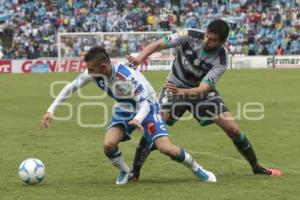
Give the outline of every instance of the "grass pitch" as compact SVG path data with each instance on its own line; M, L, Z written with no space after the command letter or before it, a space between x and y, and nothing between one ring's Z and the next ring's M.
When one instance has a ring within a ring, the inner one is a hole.
M300 97L299 92L300 70L296 69L287 70L228 70L216 86L234 115L239 114L239 105L243 106L248 102L261 102L264 106L264 119L256 121L250 121L243 118L237 121L243 131L251 141L255 149L260 162L267 167L279 167L282 171L284 176L280 177L253 176L248 165L235 149L231 142L219 128L214 125L207 127L200 127L195 120L181 121L169 129L170 136L173 142L187 149L199 163L216 174L219 181L215 184L200 182L184 167L161 155L157 151L151 154L142 171L140 183L121 186L114 185L118 172L108 161L102 150L102 144L105 128L83 128L78 125L78 118L76 114L80 105L85 102L103 102L111 107L112 103L108 97L103 100L86 100L79 98L77 94L73 95L69 102L74 113L71 119L66 121L53 121L50 128L42 131L39 126L40 119L53 99L50 95L50 84L54 81L72 80L77 74L23 74L1 75L0 82L0 199L92 199L116 200L125 199L224 199L228 200L241 199L247 200L260 199L266 200L283 199L299 199L300 165L299 150L300 134ZM21 182L18 176L18 166L25 158L36 157L43 161L47 170L46 177L40 185L32 186L27 186ZM104 118L103 110L95 106L82 107L82 114L80 120L84 123L102 123ZM134 151L140 136L140 132L134 132L132 141L121 144L121 149L128 163L132 165ZM168 72L147 72L146 76L158 92ZM96 86L91 84L81 91L86 95L93 95L102 94ZM67 116L69 111L66 107L59 107L57 116ZM58 84L55 88L56 95L63 86Z

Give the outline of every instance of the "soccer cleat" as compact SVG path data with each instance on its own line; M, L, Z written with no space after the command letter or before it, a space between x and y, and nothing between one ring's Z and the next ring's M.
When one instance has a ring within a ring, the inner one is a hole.
M261 175L276 176L281 176L281 171L278 169L268 169L263 167L259 165L257 165L257 166L253 168L253 173L256 175Z
M201 180L207 182L216 182L217 180L215 175L211 172L206 170L201 167L200 167L193 173Z
M131 170L129 174L128 179L129 181L138 182L139 180L139 176L134 175L133 171Z
M130 172L120 171L120 175L118 177L116 181L116 184L119 185L126 184L127 183L129 178Z
M270 171L271 171L271 176L281 176L282 173L281 172L279 169L266 169Z

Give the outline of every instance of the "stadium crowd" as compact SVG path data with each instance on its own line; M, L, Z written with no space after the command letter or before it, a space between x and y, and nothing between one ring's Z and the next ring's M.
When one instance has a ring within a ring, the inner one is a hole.
M181 28L205 28L210 21L217 18L223 18L230 23L231 29L227 44L230 53L248 55L279 55L300 54L300 0L205 0L201 1L195 0L147 0L143 1L133 0L57 0L0 0L0 58L24 58L57 57L57 32L121 32L144 31L175 31ZM118 41L119 45L116 55L122 56L129 52L139 51L145 43L137 40L132 41L128 40ZM67 43L73 51L72 56L78 56L85 50L83 40L75 40ZM116 45L112 42L105 45Z

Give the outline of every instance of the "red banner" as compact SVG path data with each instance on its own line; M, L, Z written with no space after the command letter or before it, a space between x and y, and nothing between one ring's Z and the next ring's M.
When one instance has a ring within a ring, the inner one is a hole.
M0 60L0 73L11 73L12 71L12 65L11 60Z

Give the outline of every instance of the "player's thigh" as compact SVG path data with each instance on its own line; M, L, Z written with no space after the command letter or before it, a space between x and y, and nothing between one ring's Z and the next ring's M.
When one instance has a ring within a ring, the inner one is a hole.
M124 131L122 126L121 125L118 125L108 128L105 134L104 143L104 147L112 147L116 146L121 142L124 137Z
M168 95L165 90L166 89L163 89L160 94L160 97L161 113L164 121L167 125L172 126L178 120L182 117L182 116L187 110L191 110L192 105L187 99L182 96L172 95Z
M229 111L222 113L218 116L218 118L213 121L218 125L218 126L224 130L224 131L229 137L234 138L240 135L240 131L241 132L239 127L235 121L233 117Z
M229 111L221 97L219 96L218 92L214 90L209 93L205 99L201 99L194 101L193 107L194 106L193 114L201 126L206 126L211 124L215 122L216 118L217 120L221 114Z
M122 110L119 108L115 108L112 118L109 124L107 129L108 133L106 134L107 139L111 139L109 140L110 142L113 138L115 142L116 137L115 134L112 134L114 136L109 136L111 135L111 132L117 132L118 134L118 142L123 141L121 142L126 141L131 139L131 133L134 131L135 127L131 125L128 124L129 121L132 120L135 115L134 113ZM119 133L122 132L123 134Z
M143 137L146 139L148 148L151 149L156 149L157 147L155 145L154 141L159 138L166 136L168 136L167 128L166 128L162 118L159 112L158 105L156 109L151 110L142 123L143 129L144 130Z

